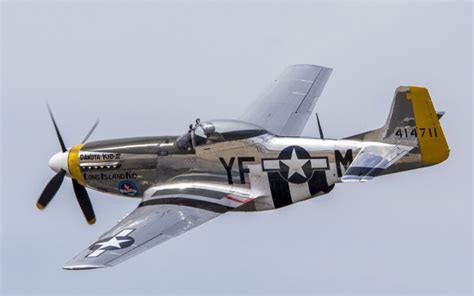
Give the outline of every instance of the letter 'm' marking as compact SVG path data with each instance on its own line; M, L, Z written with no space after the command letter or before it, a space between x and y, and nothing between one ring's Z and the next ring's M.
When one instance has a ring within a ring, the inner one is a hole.
M343 165L345 170L349 167L353 160L352 149L348 149L343 157L340 151L339 150L335 150L335 157L337 173L338 177L342 177L342 174L341 165Z

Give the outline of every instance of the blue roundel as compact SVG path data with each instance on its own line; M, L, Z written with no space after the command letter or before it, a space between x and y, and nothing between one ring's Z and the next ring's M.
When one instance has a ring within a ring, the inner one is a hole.
M129 196L137 196L138 194L138 188L136 184L133 181L129 180L123 180L118 183L117 188L121 194Z

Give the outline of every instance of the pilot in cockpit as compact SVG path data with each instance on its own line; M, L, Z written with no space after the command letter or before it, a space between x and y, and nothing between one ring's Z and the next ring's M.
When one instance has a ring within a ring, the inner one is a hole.
M196 119L194 126L191 124L188 132L177 140L177 144L180 149L192 150L194 147L202 145L220 142L237 140L254 137L268 133L265 129L257 125L251 123L235 120L216 120L204 122L201 123L200 119Z

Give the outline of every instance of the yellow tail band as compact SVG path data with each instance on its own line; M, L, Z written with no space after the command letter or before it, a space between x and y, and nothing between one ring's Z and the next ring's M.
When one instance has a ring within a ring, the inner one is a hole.
M427 89L421 87L409 86L410 91L405 95L412 104L413 112L416 125L416 129L418 141L421 153L422 162L423 166L433 165L441 162L447 159L450 151L442 129L436 112Z

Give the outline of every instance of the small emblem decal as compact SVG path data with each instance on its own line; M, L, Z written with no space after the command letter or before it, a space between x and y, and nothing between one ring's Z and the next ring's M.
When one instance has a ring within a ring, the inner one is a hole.
M133 181L129 180L123 180L118 183L117 187L121 194L129 196L137 196L138 194L138 188L136 184Z
M94 251L85 257L97 257L106 251L126 248L130 246L134 243L134 239L128 235L134 231L134 229L124 229L115 236L106 238L98 241L89 247L89 250Z

